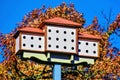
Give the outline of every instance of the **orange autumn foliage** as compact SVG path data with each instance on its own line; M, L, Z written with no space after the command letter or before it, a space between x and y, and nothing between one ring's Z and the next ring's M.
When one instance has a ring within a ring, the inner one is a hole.
M115 21L111 24L110 24L109 28L105 33L103 30L99 25L97 17L94 17L92 24L85 28L84 27L79 29L79 32L84 33L82 32L94 35L98 35L102 37L100 44L99 43L100 49L99 47L100 52L100 56L96 61L94 65L90 65L90 66L91 67L85 66L89 68L88 73L84 72L84 66L80 65L81 67L76 71L66 73L62 72L63 74L62 78L64 79L81 80L90 79L88 80L106 79L109 74L111 74L113 75L108 78L111 79L115 79L117 75L118 76L120 77L120 56L116 56L112 54L114 50L113 48L108 49L110 48L108 47L112 45L110 44L108 40L111 33L113 33L116 29L120 27L120 14L118 14ZM0 64L0 79L9 80L15 79L18 80L24 79L22 80L31 79L39 80L42 79L52 79L52 70L49 65L42 64L29 60L21 60L21 58L20 56L16 56L14 51L15 47L15 39L13 38L14 32L15 34L16 29L11 32L12 33L6 34L1 34L0 39L0 46L4 52L5 55L7 59L3 61L4 62ZM61 17L81 24L84 25L85 21L84 17L83 19L83 14L76 11L73 4L71 4L67 5L66 3L62 3L62 4L58 6L55 8L50 8L46 9L44 5L41 9L35 9L31 12L26 15L23 19L22 22L19 23L17 28L21 28L26 26L33 27L41 28L40 26L43 21L54 17ZM116 53L116 54L120 55L120 52ZM109 54L109 56L106 55Z

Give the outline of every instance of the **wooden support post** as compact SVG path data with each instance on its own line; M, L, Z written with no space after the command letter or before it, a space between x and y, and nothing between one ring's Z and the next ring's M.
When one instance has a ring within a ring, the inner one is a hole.
M54 64L53 73L53 80L61 80L61 64Z

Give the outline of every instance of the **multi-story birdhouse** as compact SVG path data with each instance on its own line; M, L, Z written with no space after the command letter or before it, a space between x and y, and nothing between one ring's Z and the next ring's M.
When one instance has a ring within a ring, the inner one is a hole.
M17 53L20 51L24 51L22 50L26 51L39 52L44 52L45 50L45 42L44 33L41 29L37 28L23 27L25 28L20 28L18 29L16 34L14 36L16 40L14 41L16 42L15 51Z
M71 21L58 17L50 19L44 21L45 27L45 32L46 30L45 34L46 36L45 35L46 42L45 40L46 44L46 51L53 52L70 53L77 54L78 50L78 27L79 29L82 25L78 23Z
M28 27L18 28L18 29L15 35L14 34L15 40L15 44L16 44L15 48L15 52L18 53L22 51L23 57L25 58L29 58L33 57L37 58L42 61L48 62L52 62L72 64L78 64L82 62L88 62L89 64L93 64L94 62L94 57L98 57L99 55L99 43L101 38L98 36L96 36L84 33L80 33L79 34L78 29L82 27L82 25L78 23L68 20L59 17L55 17L44 21L40 26L42 27L38 28L34 28Z
M78 38L79 36L78 43L78 54L79 56L90 57L99 57L99 43L101 39L99 36L95 36L90 34L83 33L79 33Z

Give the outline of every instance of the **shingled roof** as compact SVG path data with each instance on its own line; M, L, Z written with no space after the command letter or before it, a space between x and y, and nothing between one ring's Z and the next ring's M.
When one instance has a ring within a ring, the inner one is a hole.
M31 33L44 34L44 31L39 28L26 27L22 27L24 28L18 28L16 33L14 35L15 39L17 37L20 32Z
M22 28L19 28L18 31L22 32L26 32L39 33L44 33L43 30L42 30L39 28L26 27Z
M101 40L101 37L99 36L86 33L79 33L78 37L84 39L92 39Z
M78 27L78 28L82 27L82 24L80 24L76 22L71 21L66 19L64 19L60 17L56 17L54 18L53 18L43 21L43 23L53 25L60 25L65 26Z

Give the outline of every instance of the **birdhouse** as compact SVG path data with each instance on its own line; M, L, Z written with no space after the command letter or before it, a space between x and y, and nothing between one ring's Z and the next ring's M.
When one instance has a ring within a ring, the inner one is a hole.
M96 36L89 34L83 33L79 33L78 38L78 55L80 56L89 57L93 58L91 57L99 57L99 43L101 39L101 37L100 36Z
M45 31L46 31L45 33L46 37L45 35L46 42L45 40L46 44L46 51L50 52L67 53L77 54L78 50L78 46L77 48L78 42L78 27L79 29L82 25L78 23L68 20L58 17L50 19L44 21L45 27Z
M19 53L19 52L23 54L23 58L29 58L33 57L39 59L40 61L56 63L74 64L78 64L84 62L86 62L90 64L94 64L95 57L99 57L99 43L101 38L99 36L95 36L90 34L84 33L80 33L79 34L78 29L82 27L82 25L78 23L68 20L59 17L55 17L44 21L43 22L40 26L42 27L40 28L34 28L28 27L18 28L18 29L15 35L14 34L15 40L15 45L16 43L15 49L15 53Z
M15 39L16 46L15 47L15 52L17 53L24 50L25 51L40 52L44 52L45 50L45 42L44 33L41 29L37 28L23 27L25 28L20 28L18 29L16 34L14 35Z

